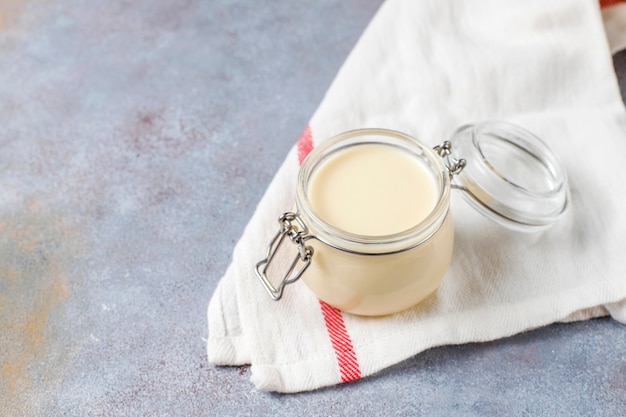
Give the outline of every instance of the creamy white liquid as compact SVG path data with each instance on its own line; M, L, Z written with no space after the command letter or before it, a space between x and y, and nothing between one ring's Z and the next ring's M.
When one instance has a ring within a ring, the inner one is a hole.
M377 236L389 235L407 230L419 224L435 207L438 195L435 179L421 160L405 151L384 144L364 144L345 149L329 157L317 167L311 178L308 192L311 204L319 218L344 231L358 235Z
M440 187L433 172L427 164L409 151L382 144L360 144L335 152L322 161L311 174L307 190L310 204L319 218L345 232L376 238L408 230L421 223L434 209L438 202ZM397 312L417 304L435 291L446 273L451 260L454 237L451 217L446 210L437 215L437 228L420 244L408 249L404 246L390 246L384 249L399 252L376 256L352 253L334 248L316 239L307 241L314 249L313 259L303 278L311 290L322 300L346 312L362 315L381 315ZM430 233L430 228L426 227L415 234Z

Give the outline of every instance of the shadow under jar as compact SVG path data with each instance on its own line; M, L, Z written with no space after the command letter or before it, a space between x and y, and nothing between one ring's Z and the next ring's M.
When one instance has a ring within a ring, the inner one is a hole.
M475 208L504 225L520 230L539 230L549 226L567 210L568 198L566 176L556 158L536 136L516 126L501 122L486 122L459 128L450 140L432 149L404 133L382 129L364 129L346 132L324 142L310 153L300 168L296 189L295 213L286 213L279 219L280 229L270 244L266 258L256 264L256 274L272 298L281 299L285 286L301 278L321 300L345 312L368 316L391 314L418 304L436 290L450 266L454 242L454 231L450 209L451 188L458 188ZM279 260L288 241L298 249L286 264ZM469 162L453 152L454 146L472 157ZM272 263L281 264L282 271L269 270ZM277 275L281 279L275 285L268 275Z

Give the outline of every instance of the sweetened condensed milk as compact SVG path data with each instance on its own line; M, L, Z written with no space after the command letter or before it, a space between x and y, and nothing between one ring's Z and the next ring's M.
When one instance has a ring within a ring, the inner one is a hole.
M437 192L435 179L423 162L407 153L388 145L374 144L364 144L344 149L329 157L316 168L310 180L309 197L314 211L328 223L349 233L368 236L378 236L389 235L405 231L417 225L433 210L437 201Z
M344 311L361 315L383 315L403 310L418 303L436 290L450 264L453 244L453 227L448 211L448 173L438 159L427 149L408 137L385 132L379 138L375 133L364 142L357 142L315 151L319 153L303 165L303 186L297 202L302 220L309 225L311 234L316 237L306 242L314 249L313 259L302 278L313 292L322 300Z

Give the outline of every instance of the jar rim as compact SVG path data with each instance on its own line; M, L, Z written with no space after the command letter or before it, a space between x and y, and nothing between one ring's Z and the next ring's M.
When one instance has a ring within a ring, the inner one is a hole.
M417 246L424 242L438 230L449 211L450 175L441 158L429 147L411 136L394 130L377 128L364 128L345 132L328 139L312 150L302 163L298 176L296 195L296 208L309 230L311 237L337 249L348 252L367 255L386 254L405 251ZM421 157L434 175L437 185L437 202L428 215L417 224L403 231L391 234L371 236L352 233L339 228L324 220L314 209L308 197L309 181L322 161L339 151L355 146L367 145L368 144L380 144L395 147Z

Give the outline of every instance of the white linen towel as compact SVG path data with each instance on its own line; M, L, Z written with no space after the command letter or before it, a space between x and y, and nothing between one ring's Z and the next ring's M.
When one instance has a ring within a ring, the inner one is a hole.
M626 152L626 114L619 92L597 0L421 0L389 0L384 3L345 62L309 125L280 168L235 248L231 265L217 287L208 307L208 358L217 365L251 365L251 380L259 389L286 392L309 390L365 377L437 345L494 340L559 321L584 319L608 314L626 324L626 262L623 255L626 225L626 176L622 159ZM281 301L272 301L256 279L254 265L264 256L270 239L277 230L279 214L293 209L298 162L314 145L338 133L356 128L377 127L403 131L433 146L443 141L461 124L497 119L518 124L536 133L558 154L568 172L572 198L569 213L548 231L532 234L511 232L477 214L456 195L452 200L456 239L452 266L437 292L420 305L392 316L369 318L345 314L319 301L301 281L287 287Z

